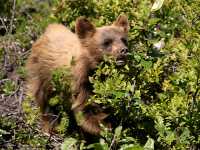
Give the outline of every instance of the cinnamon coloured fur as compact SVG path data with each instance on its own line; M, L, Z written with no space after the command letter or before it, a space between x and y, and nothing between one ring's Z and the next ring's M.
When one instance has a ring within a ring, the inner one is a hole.
M52 73L52 71L58 68L66 66L71 68L72 73L73 77L72 86L72 95L74 95L71 99L72 108L70 109L74 112L75 116L79 116L82 115L82 117L76 117L78 123L86 132L93 134L97 134L100 132L100 128L99 124L103 122L104 118L106 118L107 114L100 112L96 114L88 113L85 110L85 104L89 96L90 92L88 88L89 81L88 80L88 75L89 71L93 70L96 66L102 59L103 55L113 55L116 59L119 64L123 64L127 51L127 41L128 25L128 21L126 16L120 15L117 19L113 24L109 26L105 26L97 28L86 19L83 17L77 18L76 23L75 34L68 29L64 26L60 24L52 24L48 26L44 34L33 44L31 53L27 61L26 68L28 72L27 82L28 92L29 94L33 95L36 101L40 108L43 118L44 123L44 127L49 133L50 127L50 119L44 114L48 113L48 93L51 92L49 87ZM74 65L71 64L72 58L75 63Z

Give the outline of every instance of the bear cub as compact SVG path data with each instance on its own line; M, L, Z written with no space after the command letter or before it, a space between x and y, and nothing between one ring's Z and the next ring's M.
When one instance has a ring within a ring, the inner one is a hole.
M101 130L100 123L104 124L104 120L108 115L104 112L100 110L98 113L92 113L86 110L86 106L87 100L92 91L88 90L89 82L88 76L90 71L95 69L102 59L104 55L111 55L115 58L118 65L123 65L125 62L128 49L127 46L127 38L129 25L127 17L121 14L112 25L100 27L96 27L85 18L80 16L76 21L75 28L75 33L73 33L63 25L59 24L52 24L48 26L44 34L33 44L30 55L28 58L26 66L27 72L27 84L28 94L32 95L40 108L44 125L43 127L46 132L50 132L52 125L50 117L47 116L50 111L48 105L48 96L51 91L50 83L53 71L58 68L65 67L70 67L72 78L72 94L71 99L65 101L70 101L71 105L71 109L79 126L86 132L98 135ZM94 108L99 109L98 105L94 103ZM72 64L72 59L74 63Z

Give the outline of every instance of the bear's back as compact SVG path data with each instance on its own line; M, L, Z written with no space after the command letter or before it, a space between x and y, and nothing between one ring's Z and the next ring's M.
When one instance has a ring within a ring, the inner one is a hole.
M80 44L79 40L78 40L77 36L64 26L60 24L52 24L47 27L47 28L44 34L33 44L32 49L32 55L37 58L38 62L42 68L46 68L53 69L60 67L66 66L70 66L71 62L73 58L75 59L81 55Z
M64 26L59 24L52 24L47 27L47 28L44 34L42 34L40 38L33 44L32 48L31 53L27 61L26 67L27 71L27 78L29 79L27 83L28 91L34 95L36 94L42 84L50 79L52 70L62 67L70 67L72 60L76 61L81 54L81 52L80 47L81 49L80 43L78 39L74 33L73 33Z

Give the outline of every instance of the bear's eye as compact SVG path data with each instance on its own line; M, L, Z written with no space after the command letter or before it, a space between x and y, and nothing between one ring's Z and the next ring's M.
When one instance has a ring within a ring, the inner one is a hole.
M105 39L103 43L104 46L107 47L112 43L112 39Z
M128 42L126 38L121 38L121 40L127 47L128 43Z

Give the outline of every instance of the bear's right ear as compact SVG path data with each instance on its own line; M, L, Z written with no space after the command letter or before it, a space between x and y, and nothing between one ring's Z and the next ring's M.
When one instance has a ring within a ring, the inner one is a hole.
M118 20L114 21L113 25L118 27L122 29L125 33L127 33L129 29L129 24L127 16L123 15L121 15L116 19Z
M75 31L76 33L80 39L83 39L87 37L92 37L92 36L95 32L96 31L95 26L91 23L84 17L80 17L76 20Z

